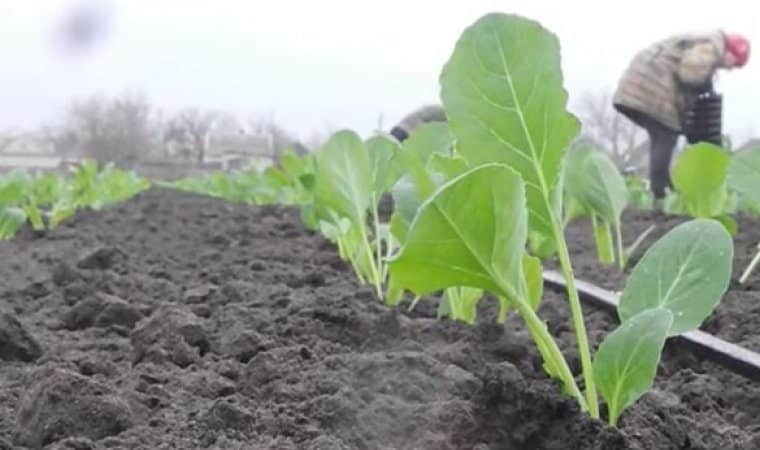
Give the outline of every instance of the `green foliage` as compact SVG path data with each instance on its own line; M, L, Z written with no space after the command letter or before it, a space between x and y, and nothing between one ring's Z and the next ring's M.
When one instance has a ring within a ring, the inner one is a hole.
M620 413L649 390L653 383L665 341L673 319L672 313L665 309L656 308L643 311L627 321L606 337L595 355L594 366L595 377L601 394L607 401L609 423L616 427Z
M653 209L654 205L654 198L647 184L640 176L634 175L630 175L624 178L628 192L629 204L635 209L641 211L648 211Z
M379 298L384 298L383 289L387 276L387 256L394 250L396 242L391 234L389 225L381 223L379 209L380 200L390 187L396 184L402 173L398 144L385 136L375 136L365 143L352 131L340 131L332 136L322 149L316 154L316 166L314 190L314 217L325 235L338 245L342 257L351 263L359 279L373 285Z
M472 166L492 162L503 162L518 171L525 181L530 228L549 238L554 236L553 222L558 209L557 192L561 162L566 149L579 130L579 121L566 110L567 94L562 85L558 39L534 21L501 14L488 14L464 31L441 75L442 97L451 129L457 140L457 150Z
M80 208L100 209L108 205L126 200L149 187L151 183L132 172L123 171L109 164L101 170L94 160L83 160L67 177L52 173L31 175L23 171L12 171L0 177L0 239L9 239L28 221L34 230L40 231L57 226L61 221L71 216Z
M629 194L625 181L615 165L605 153L583 149L578 149L568 155L564 173L566 204L571 207L565 214L567 223L572 217L587 216L591 217L599 258L602 263L611 264L617 260L621 269L625 266L626 260L623 250L621 227L621 214L628 204ZM612 236L611 227L615 232L615 241Z
M523 317L537 340L548 371L562 381L566 389L583 403L583 398L553 339L534 312L540 292L536 285L541 266L536 260L523 256L527 238L527 219L525 185L520 175L512 169L502 164L483 164L447 182L421 205L410 227L405 241L399 252L391 259L390 274L396 285L420 295L446 289L449 310L465 321L474 321L475 291L467 290L464 300L462 287L487 291L516 309ZM456 312L457 306L452 304L452 298L458 301L462 311Z
M732 157L728 170L728 183L730 188L739 194L739 201L740 209L748 213L755 215L760 214L760 148L755 149L750 149L735 153Z
M462 155L472 167L493 162L506 164L520 174L525 184L531 248L545 254L556 248L568 289L569 303L577 339L586 388L586 402L593 417L598 417L598 405L593 378L591 357L579 297L575 288L572 268L560 218L563 192L561 184L561 166L567 148L580 129L580 121L566 110L567 94L563 86L558 38L536 22L518 16L493 13L483 17L464 31L440 77L442 98L450 128L455 138L457 153ZM549 364L547 369L556 374L556 366Z
M730 154L721 148L709 143L699 143L687 148L675 161L672 171L672 181L679 194L683 206L690 216L697 218L707 218L722 215L726 210L726 206L729 199L727 180L727 174L730 161Z
M673 315L673 324L668 334L672 336L697 328L718 304L730 281L733 253L733 243L730 236L721 224L711 219L696 219L676 227L649 248L633 271L621 296L619 308L620 319L623 323L644 310L655 308L668 309Z
M697 219L674 228L648 250L632 273L621 296L618 311L621 325L603 341L596 355L594 363L595 376L608 407L608 419L611 425L616 425L620 414L650 388L654 380L665 339L697 328L714 309L726 290L730 279L733 248L732 240L722 225L712 219Z

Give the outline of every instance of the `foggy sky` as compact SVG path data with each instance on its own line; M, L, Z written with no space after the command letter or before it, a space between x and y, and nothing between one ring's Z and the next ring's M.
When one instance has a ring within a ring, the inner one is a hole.
M439 100L438 74L463 29L485 13L495 11L521 14L541 22L560 37L566 86L573 101L587 90L611 90L636 50L675 32L708 30L720 27L745 33L754 43L758 39L756 7L751 2L732 0L718 2L672 1L549 1L543 0L442 2L424 1L250 0L244 1L114 0L92 1L58 0L3 0L0 4L0 130L38 127L41 122L56 123L71 98L98 92L111 95L140 90L155 104L170 112L188 105L229 110L243 120L251 115L272 114L278 122L304 137L327 126L352 128L365 135L372 131L382 113L386 130L404 114L422 104ZM716 88L725 95L725 128L739 143L755 131L760 64L752 58L745 69L721 74ZM75 5L99 5L104 16L102 41L76 50L60 44L61 23Z

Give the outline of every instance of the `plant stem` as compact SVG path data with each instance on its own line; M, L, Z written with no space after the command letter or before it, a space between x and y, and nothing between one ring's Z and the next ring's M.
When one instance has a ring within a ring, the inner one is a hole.
M375 198L375 194L373 194L372 204L373 204L372 214L374 225L374 235L376 246L376 252L375 257L378 280L376 280L380 285L381 290L384 277L382 247L382 240L380 234L379 214L378 210L379 206L378 200Z
M377 267L372 246L370 245L366 230L363 225L360 229L363 247L363 251L366 252L366 257L370 267L372 280L371 281L375 288L378 299L383 300L382 283L380 279L380 274Z
M421 296L420 295L416 295L413 299L408 309L409 312L413 311L419 302L421 298Z
M593 418L598 419L599 415L598 401L588 340L581 305L575 283L573 270L566 241L561 227L556 215L552 214L552 224L554 237L556 242L564 279L566 284L570 308L581 360L583 375L586 387L586 399L589 413Z
M589 410L587 402L579 388L565 359L558 347L555 340L549 332L545 324L541 320L533 309L525 302L520 299L514 302L516 308L525 322L534 339L538 342L542 343L544 348L550 353L546 355L542 355L544 358L551 359L552 366L558 368L560 373L557 374L571 394L577 399L582 410Z
M618 262L620 270L623 271L627 262L625 256L623 249L622 236L621 225L618 220L618 222L614 224L616 235L618 258Z
M759 244L757 253L754 257L743 273L739 280L740 284L744 284L750 275L754 270L760 261L760 246Z

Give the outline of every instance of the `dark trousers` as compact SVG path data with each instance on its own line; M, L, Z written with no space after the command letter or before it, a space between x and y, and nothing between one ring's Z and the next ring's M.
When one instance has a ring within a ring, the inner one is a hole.
M635 123L646 130L648 134L650 143L649 167L650 177L650 188L655 198L660 199L664 198L666 188L672 188L670 173L670 165L673 153L680 134L657 121L639 112L620 105L615 105L616 109L630 119Z
M653 194L656 199L660 199L665 197L665 188L672 188L672 184L670 176L670 165L674 149L677 143L679 134L655 121L651 121L651 123L647 123L645 127L648 133L650 142L650 187Z

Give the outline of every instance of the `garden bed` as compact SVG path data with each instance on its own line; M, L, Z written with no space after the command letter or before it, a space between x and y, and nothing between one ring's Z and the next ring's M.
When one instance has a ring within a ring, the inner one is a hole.
M302 228L297 210L279 207L249 207L174 191L150 190L128 202L99 213L84 212L42 237L27 230L9 242L0 242L0 357L8 359L0 365L0 448L103 449L174 448L355 449L760 449L760 387L669 344L654 389L623 414L619 430L590 419L545 376L531 339L517 317L510 317L505 327L493 324L493 305L484 303L479 325L472 327L434 319L435 304L424 300L413 314L379 305L369 288L360 287L331 244ZM574 338L563 297L547 291L541 312L577 374ZM579 278L592 279L614 288L613 271L598 272L598 264L580 255L575 261ZM595 310L586 315L593 346L615 325L614 316ZM728 312L735 289L707 327L720 323L720 331L746 322ZM581 248L589 237L570 228L570 244ZM638 225L627 217L624 230L631 237Z

